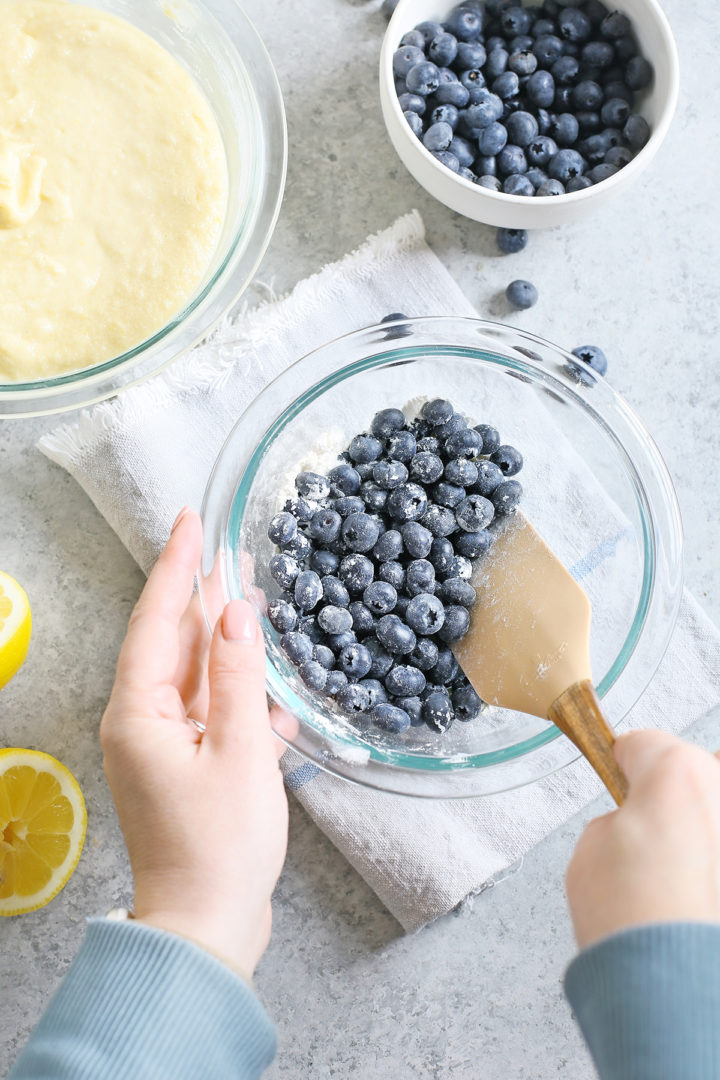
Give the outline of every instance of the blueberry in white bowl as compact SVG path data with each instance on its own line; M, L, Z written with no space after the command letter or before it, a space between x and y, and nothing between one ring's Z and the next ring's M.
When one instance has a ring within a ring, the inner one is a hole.
M510 228L541 228L577 219L622 191L647 167L665 137L676 105L678 90L678 56L670 28L657 0L629 0L616 12L598 0L579 0L571 6L548 0L539 5L478 0L453 5L430 0L398 0L383 43L380 78L382 113L392 142L410 173L437 199L470 218Z

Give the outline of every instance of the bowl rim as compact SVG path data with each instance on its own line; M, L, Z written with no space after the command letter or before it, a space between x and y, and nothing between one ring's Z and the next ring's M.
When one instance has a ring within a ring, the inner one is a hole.
M282 204L288 166L288 140L286 114L277 73L260 34L238 0L230 0L230 5L212 0L186 0L226 43L249 93L252 126L259 143L259 154L253 165L252 194L221 259L208 281L201 282L182 308L149 337L103 362L37 380L0 382L0 420L57 413L94 404L158 374L204 339L235 304L258 268L273 235ZM259 68L262 81L262 101L248 69L250 64ZM165 342L171 354L154 359L153 350ZM172 338L185 327L189 336L174 346ZM204 309L215 298L217 303L211 314ZM250 241L244 251L241 246L244 240ZM266 167L274 155L273 168Z
M667 620L662 646L653 658L651 671L631 701L623 704L623 718L646 688L665 652L676 621L682 590L682 532L676 496L666 466L646 428L625 401L599 376L592 377L641 441L648 458L639 470L613 430L580 394L576 383L568 377L566 383L525 351L514 360L497 353L492 361L491 335L499 331L550 350L565 362L578 364L573 355L536 335L495 322L462 316L431 316L403 321L421 330L426 324L442 324L450 329L460 323L489 334L475 349L504 370L534 376L532 381L561 387L566 398L576 395L585 411L612 437L630 469L631 481L639 503L644 553L641 594L628 636L600 686L603 696L626 671L640 641L655 598L659 538L657 504L650 505L642 476L647 472L660 478L673 533L673 564L671 578L674 588L672 612ZM397 361L401 353L418 347L417 342L388 342L388 348L334 370L291 399L269 423L264 417L265 433L247 457L247 463L238 477L230 504L224 506L222 523L208 520L219 512L213 505L215 481L249 412L260 413L262 397L302 364L311 367L314 357L344 341L387 330L388 323L351 332L322 345L295 362L262 391L234 425L217 459L205 491L202 513L207 538L214 549L202 563L213 567L219 546L223 596L227 600L243 595L242 586L230 578L228 552L234 550L234 538L239 530L245 503L266 449L282 428L308 404L340 381L369 368ZM507 748L444 758L419 752L371 748L370 755L385 772L381 782L349 772L335 762L320 761L290 740L283 740L319 767L371 787L408 794L390 778L393 770L418 777L442 773L441 780L523 761L532 753L558 739L559 731L549 725L548 730ZM322 730L306 718L313 711L312 702L297 695L268 656L268 689L271 696L291 711L298 713L316 734ZM214 628L201 572L199 579L201 601L210 632ZM571 746L570 757L542 774L547 775L580 755ZM462 797L475 792L446 789L441 797ZM447 351L456 356L467 355L471 350L448 344ZM358 748L362 737L350 735L347 744ZM425 354L433 348L423 343L420 347ZM629 639L633 642L624 656Z
M380 88L384 103L390 109L397 133L403 132L404 141L417 152L421 161L435 172L441 181L458 185L460 190L475 194L489 205L528 209L530 205L538 207L538 214L545 208L572 207L615 192L615 188L628 184L645 169L665 139L677 107L680 82L678 49L669 21L658 0L642 0L653 14L667 49L670 65L667 93L660 120L651 130L650 139L629 163L612 176L591 187L561 195L528 197L493 191L456 174L440 163L413 133L403 115L395 88L392 66L392 59L400 36L399 32L407 13L411 11L415 0L399 0L383 38L380 61Z

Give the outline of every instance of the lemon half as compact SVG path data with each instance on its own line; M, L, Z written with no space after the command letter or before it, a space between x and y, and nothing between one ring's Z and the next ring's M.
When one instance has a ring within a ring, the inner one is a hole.
M10 576L0 571L0 689L5 686L21 667L27 655L31 633L31 612L27 595L18 583Z
M82 852L87 821L84 799L76 780L66 767L49 755L36 751L12 748L0 750L0 916L16 915L42 908L62 889L72 875Z

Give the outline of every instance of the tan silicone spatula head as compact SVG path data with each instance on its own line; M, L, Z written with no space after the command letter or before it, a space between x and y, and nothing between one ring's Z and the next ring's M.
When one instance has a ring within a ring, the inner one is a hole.
M488 553L477 562L472 579L477 595L468 632L454 647L455 656L480 697L488 703L550 719L573 740L594 767L619 803L625 795L625 782L612 753L613 737L592 687L589 652L591 607L588 596L525 518L518 513L503 525Z
M532 714L545 719L555 699L573 683L591 678L589 651L591 605L587 595L524 517L518 514L510 518L496 537L488 553L477 562L472 580L477 596L468 633L455 647L456 657L479 695L488 703Z

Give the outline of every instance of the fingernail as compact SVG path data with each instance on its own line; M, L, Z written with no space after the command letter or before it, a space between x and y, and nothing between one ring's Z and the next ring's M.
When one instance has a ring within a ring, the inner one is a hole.
M190 507L186 505L181 510L177 516L175 520L171 529L171 533L174 532L177 527L189 511Z
M254 643L257 635L257 622L252 607L247 601L235 600L227 604L222 615L222 631L225 639L249 644Z

